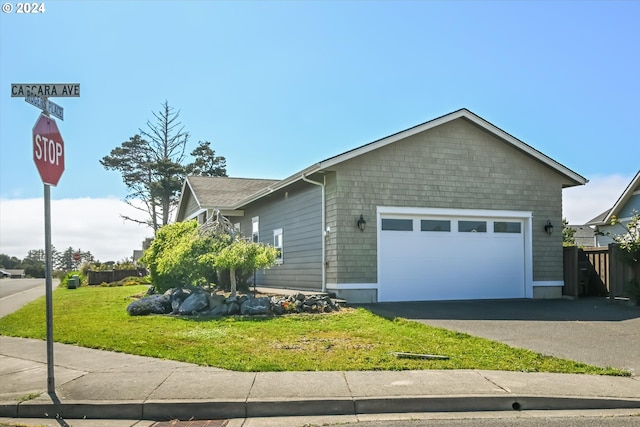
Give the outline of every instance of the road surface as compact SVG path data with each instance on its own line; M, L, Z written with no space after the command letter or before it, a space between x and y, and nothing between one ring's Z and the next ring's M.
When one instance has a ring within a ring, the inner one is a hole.
M0 317L13 313L26 304L40 297L45 295L45 279L0 279ZM54 279L53 286L56 287L58 283L58 279Z

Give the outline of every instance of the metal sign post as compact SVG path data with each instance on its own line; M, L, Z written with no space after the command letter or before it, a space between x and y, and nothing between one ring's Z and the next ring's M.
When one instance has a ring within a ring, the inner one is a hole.
M64 142L55 122L50 116L51 114L63 121L63 108L47 99L51 97L80 97L80 84L74 83L72 84L11 84L11 97L24 97L25 101L43 110L43 114L39 117L33 130L33 145L34 161L42 179L44 190L45 254L46 321L47 359L47 391L50 395L55 393L53 320L53 296L51 224L51 205L50 186L56 186L61 175L64 170Z
M45 183L44 185L44 204L45 226L45 263L46 309L46 329L47 351L47 390L50 394L55 392L53 337L53 311L52 292L52 256L51 233L51 220L50 197L50 185Z

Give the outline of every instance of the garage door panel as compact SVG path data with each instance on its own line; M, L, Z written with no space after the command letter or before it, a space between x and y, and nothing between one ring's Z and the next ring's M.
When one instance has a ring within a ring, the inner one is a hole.
M481 219L487 223L486 232L457 232L457 218L445 218L451 221L451 232L420 231L420 218L415 218L413 231L402 231L380 230L379 265L380 292L378 297L382 301L430 300L523 298L524 294L524 237L522 232L494 232L492 219ZM523 227L509 227L515 231ZM509 219L513 222L522 221L518 219ZM501 230L506 229L502 223Z

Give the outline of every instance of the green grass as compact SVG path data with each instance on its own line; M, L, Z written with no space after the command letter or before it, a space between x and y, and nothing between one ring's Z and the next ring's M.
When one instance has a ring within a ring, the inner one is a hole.
M114 288L86 287L73 290L57 289L53 293L54 338L57 342L186 362L238 371L309 371L443 369L470 369L622 375L630 375L626 371L609 368L599 368L576 362L542 355L485 339L401 319L388 320L363 309L350 309L327 315L292 315L277 317L232 317L210 320L204 320L159 316L130 317L125 310L133 296L147 290L144 286ZM41 298L0 320L0 335L46 339L45 300ZM430 360L398 359L391 352L429 353L449 356L450 360Z

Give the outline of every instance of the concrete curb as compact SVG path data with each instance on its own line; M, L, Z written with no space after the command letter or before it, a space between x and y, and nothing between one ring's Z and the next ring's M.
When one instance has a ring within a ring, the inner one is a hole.
M61 403L30 401L20 403L12 402L0 402L0 417L15 418L53 418L60 417L68 419L123 419L174 420L300 416L347 415L424 412L463 412L541 410L634 409L640 409L640 399L616 398L592 398L559 396L488 396L467 395L459 396L368 397L360 398L297 399L287 400L196 400L182 401L178 400L146 401L67 401Z

